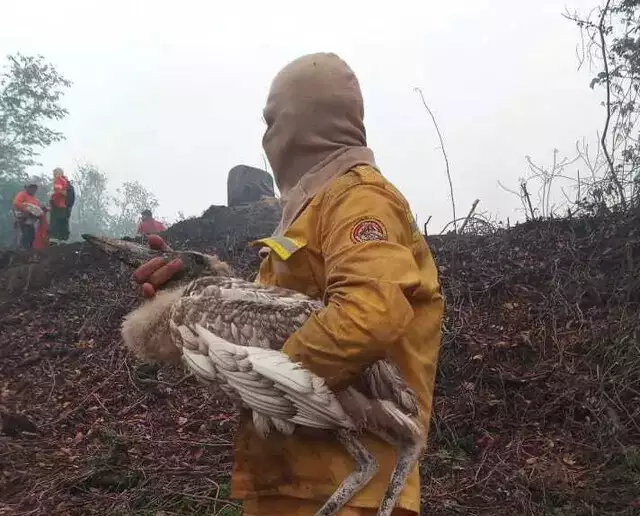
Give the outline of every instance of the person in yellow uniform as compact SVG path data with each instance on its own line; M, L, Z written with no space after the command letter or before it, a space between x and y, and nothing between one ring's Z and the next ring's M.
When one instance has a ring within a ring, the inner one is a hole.
M289 338L282 351L321 377L334 389L346 386L374 361L387 357L398 365L405 380L417 393L425 424L429 423L441 334L444 302L433 257L416 225L407 201L377 168L372 151L366 145L363 100L358 80L347 64L333 53L316 53L296 59L281 70L272 83L264 112L267 128L262 142L281 194L283 216L274 234L255 243L267 249L256 282L289 288L324 300L326 305ZM257 436L250 417L242 419L235 445L235 460L232 478L232 497L244 500L244 515L312 516L354 468L353 460L335 438L297 433L289 437L273 433L266 441ZM380 467L376 476L338 513L343 516L375 515L395 462L395 449L378 438L368 435L362 441L375 455ZM156 259L152 268L145 264L133 275L149 297L183 266L179 260L167 263ZM393 515L408 515L420 513L420 480L417 466L408 479ZM156 236L149 243L156 248L165 244Z

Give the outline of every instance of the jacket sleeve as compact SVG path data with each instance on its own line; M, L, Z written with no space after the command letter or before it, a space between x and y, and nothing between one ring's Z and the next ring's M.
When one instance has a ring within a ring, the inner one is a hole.
M25 209L23 205L25 198L24 192L20 191L15 197L13 203L13 208L19 211L25 212Z
M385 357L386 353L403 335L414 314L406 295L420 286L420 273L411 250L413 231L407 205L382 185L358 184L322 200L319 231L326 273L325 308L311 317L285 344L283 351L326 380L330 387L345 386L372 362Z

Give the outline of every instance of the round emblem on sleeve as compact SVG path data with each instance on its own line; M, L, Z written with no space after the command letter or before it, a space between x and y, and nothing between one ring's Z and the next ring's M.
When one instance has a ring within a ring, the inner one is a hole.
M374 241L380 241L387 240L387 232L385 227L379 220L372 218L367 218L356 223L351 232L351 240L355 243Z

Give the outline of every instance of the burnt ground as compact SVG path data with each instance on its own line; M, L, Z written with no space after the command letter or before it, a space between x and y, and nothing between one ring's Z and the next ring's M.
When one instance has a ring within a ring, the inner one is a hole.
M532 515L559 516L640 515L640 213L590 219L531 222L487 235L428 237L440 269L447 300L447 321L439 370L429 449L422 462L424 515ZM120 320L138 301L125 269L88 246L77 243L39 253L0 252L0 515L240 515L237 504L227 498L235 420L234 410L222 401L211 400L200 386L179 369L156 369L126 355L117 332ZM246 277L252 277L258 264L256 249L247 248L247 242L270 233L278 218L272 208L262 204L236 211L214 206L201 218L184 221L167 230L166 237L175 247L217 252Z

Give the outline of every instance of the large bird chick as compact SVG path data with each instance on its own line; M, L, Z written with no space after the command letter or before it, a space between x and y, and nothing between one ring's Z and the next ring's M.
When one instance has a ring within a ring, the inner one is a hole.
M137 357L145 360L167 364L179 365L181 361L181 352L172 340L170 328L170 314L172 306L182 297L189 284L196 279L209 276L231 277L232 271L229 265L214 256L192 251L177 252L173 251L167 252L154 250L134 242L90 235L82 235L85 240L102 251L133 268L138 267L155 257L162 256L168 261L179 257L184 265L183 269L177 274L152 298L144 302L126 316L122 324L121 333L125 346Z
M182 297L189 286L195 280L191 279L181 281L170 288L160 291L152 298L128 314L123 320L121 332L125 346L137 357L146 360L165 364L180 365L182 353L172 337L170 324L172 307ZM209 268L201 271L200 277L213 276L231 276L231 270L229 266L215 257L209 255Z

